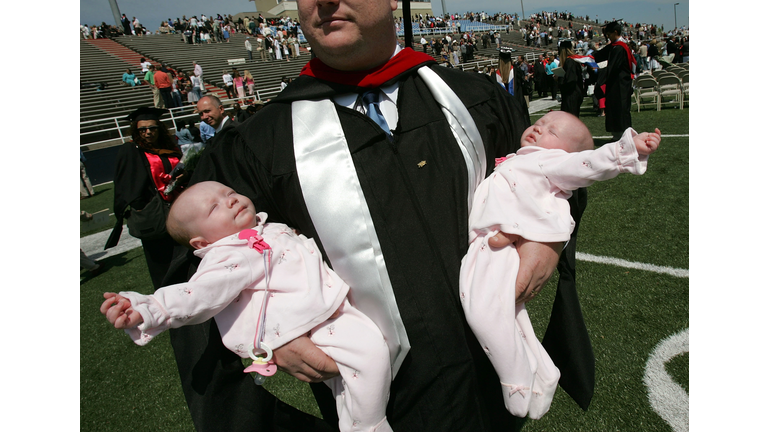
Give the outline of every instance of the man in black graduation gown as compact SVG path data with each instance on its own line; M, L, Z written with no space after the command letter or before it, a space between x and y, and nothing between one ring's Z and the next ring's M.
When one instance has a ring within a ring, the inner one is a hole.
M410 350L398 354L398 372L392 384L387 416L395 431L485 431L512 430L519 421L505 410L497 376L466 323L458 295L459 268L468 247L468 221L469 167L444 112L418 69L426 66L450 88L471 117L482 140L486 177L492 170L495 158L517 150L523 130L530 124L526 109L488 76L439 67L432 57L397 47L392 14L398 3L391 1L340 0L326 3L298 0L302 28L317 57L305 66L300 77L244 124L236 127L230 141L216 146L202 158L191 181L218 180L252 199L256 208L267 213L271 222L283 222L315 240L326 255L339 248L337 239L318 234L329 224L310 210L311 188L300 176L297 131L302 126L328 140L337 140L317 118L330 113L298 111L295 105L307 101L333 102L330 111L342 133L354 173L378 244L374 254L383 259L396 304L396 314L406 329ZM239 357L223 348L214 321L171 331L171 336L186 395L196 426L201 430L273 430L290 417L296 430L319 430L322 426L275 402L275 398L243 376ZM273 351L278 367L304 381L318 383L338 373L334 363L304 335ZM563 245L523 242L519 245L521 264L517 289L519 301L531 301L555 269ZM337 225L361 209L359 195L328 196L333 203L328 219ZM321 383L312 386L326 422L336 428L336 410L330 391ZM184 281L194 270L195 260L183 253L178 255L165 283ZM374 108L363 109L362 95L371 90L380 97L385 127L368 117ZM330 179L345 167L320 159L316 167ZM578 316L558 321L558 326L583 327L579 310ZM501 233L494 239L498 247L509 245L509 239ZM333 268L340 274L344 265L331 258ZM353 301L361 288L350 282ZM388 100L397 112L384 107Z
M618 22L614 21L604 27L604 34L612 42L602 49L593 53L596 62L599 63L607 60L607 71L605 75L605 117L606 131L611 132L616 141L625 130L632 125L631 115L632 83L634 76L632 66L636 61L630 49L621 37L622 27Z

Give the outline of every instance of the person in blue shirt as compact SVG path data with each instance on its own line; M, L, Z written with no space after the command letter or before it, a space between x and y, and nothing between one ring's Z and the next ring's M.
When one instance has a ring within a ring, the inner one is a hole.
M214 135L216 131L213 127L204 122L200 122L199 128L200 132L200 135L203 142L204 143L208 142Z
M191 132L187 127L187 122L181 119L178 123L178 127L175 134L178 140L178 145L190 144L194 143L194 137Z
M122 80L124 84L133 87L137 84L137 80L135 75L132 73L130 69L126 69L122 77Z
M553 55L551 54L545 67L546 71L546 75L547 87L551 92L552 100L556 100L557 93L555 76L553 70L558 67L558 66Z

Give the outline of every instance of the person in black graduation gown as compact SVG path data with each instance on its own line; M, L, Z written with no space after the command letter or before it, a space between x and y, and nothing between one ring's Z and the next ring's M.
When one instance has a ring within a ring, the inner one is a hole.
M572 114L579 118L580 108L584 97L583 92L583 76L581 64L573 59L574 53L571 41L562 41L559 45L559 55L561 66L566 73L561 79L560 83L561 101L561 110Z
M558 296L562 296L562 301L556 302L551 317L550 323L542 343L555 364L559 367L564 378L559 383L561 387L570 393L578 395L573 397L583 409L587 408L592 394L591 391L583 393L583 389L590 389L594 380L594 359L591 353L591 346L584 323L579 321L564 321L563 316L581 316L579 303L576 297L576 251L577 237L580 219L587 206L587 188L580 188L574 191L569 201L572 216L576 225L558 263ZM562 41L559 45L559 55L561 67L565 70L565 75L560 83L562 101L561 110L572 114L578 117L583 99L584 84L581 64L575 60L571 41ZM569 361L569 356L580 358L584 363L580 364ZM568 312L559 308L571 308ZM582 352L578 355L573 355L574 352Z
M467 165L440 106L417 70L427 66L459 96L475 123L485 148L486 176L492 171L494 159L517 150L523 130L530 124L526 109L488 76L439 67L433 59L407 48L396 54L392 2L345 0L327 10L311 0L299 0L300 17L316 58L306 65L301 76L243 125L236 126L227 143L216 144L201 160L190 183L216 179L252 199L255 206L269 215L269 220L288 224L314 240L323 252L335 239L318 237L318 221L310 215L297 167L294 145L294 122L306 120L313 131L325 126L312 123L313 115L294 120L294 101L351 99L354 107L332 104L345 137L353 164L380 246L400 314L411 345L392 384L387 418L395 431L484 431L513 430L520 421L505 410L496 373L466 324L458 295L458 278L461 261L468 247L468 191ZM286 416L308 423L294 430L319 430L321 426L276 404L274 398L243 375L238 356L224 351L214 322L208 321L209 338L195 347L188 378L201 398L189 407L198 430L273 430ZM317 383L337 374L334 363L315 347L305 335L274 351L279 368L302 380ZM527 242L520 246L522 274L517 288L520 301L528 301L554 271L562 245ZM356 108L356 96L372 88L387 88L397 84L398 119L386 131ZM188 254L177 256L164 284L186 280L194 271L197 261ZM335 405L325 384L312 385L327 427L336 424ZM350 196L333 197L340 220L355 210ZM557 319L553 333L562 334L559 326L582 328L584 322L579 314ZM322 23L340 4L352 19L342 25ZM494 246L509 246L509 238L499 233ZM582 392L588 405L591 388ZM334 166L322 167L333 176Z
M630 49L621 37L622 27L618 22L614 21L605 26L603 30L604 34L611 42L602 49L594 52L593 55L597 63L608 61L605 76L605 119L606 131L612 132L614 141L618 139L627 128L632 126L631 109L633 70L632 66L636 61Z
M524 72L520 69L519 65L515 65L512 61L512 55L510 50L504 49L499 50L499 66L495 77L497 81L504 89L520 101L521 106L527 107L524 91Z
M130 114L127 119L131 122L131 133L133 140L122 145L118 152L114 180L114 203L113 208L117 221L104 249L113 247L118 244L125 218L130 216L128 208L142 210L155 196L160 195L165 202L171 202L177 194L166 196L162 193L170 181L169 175L182 156L176 141L167 128L159 119L168 110L142 107ZM175 243L169 235L166 233L157 238L141 240L146 261L152 282L155 289L159 288L172 260Z
M538 94L539 98L544 97L547 91L546 84L546 69L544 63L543 55L539 55L533 66L533 77L536 90Z

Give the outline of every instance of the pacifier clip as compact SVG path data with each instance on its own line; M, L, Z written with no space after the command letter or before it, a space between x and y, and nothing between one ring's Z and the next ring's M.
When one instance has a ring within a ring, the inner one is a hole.
M247 229L239 232L238 239L248 239L248 247L253 249L262 254L265 268L265 279L266 285L257 323L254 341L248 352L253 362L251 365L244 369L244 373L257 372L254 380L255 384L262 385L266 380L266 378L275 374L277 370L276 363L272 360L273 356L272 349L264 343L264 328L267 304L270 296L269 286L272 251L271 247L265 242L263 238L256 230L251 229ZM257 350L262 350L266 353L265 356L255 354Z

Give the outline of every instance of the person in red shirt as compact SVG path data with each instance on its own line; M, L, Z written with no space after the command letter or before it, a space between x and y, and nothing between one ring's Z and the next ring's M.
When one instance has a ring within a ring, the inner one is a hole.
M176 107L175 103L172 96L172 86L171 79L169 75L165 65L159 70L155 70L154 77L155 85L159 91L163 100L165 107L170 109Z

